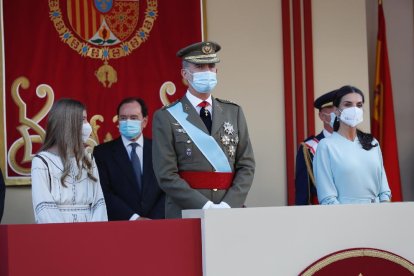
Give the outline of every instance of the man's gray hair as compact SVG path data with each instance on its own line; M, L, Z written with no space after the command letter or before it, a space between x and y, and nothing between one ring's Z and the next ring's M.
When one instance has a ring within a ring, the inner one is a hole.
M182 68L184 69L188 69L190 66L190 62L183 60L182 63Z

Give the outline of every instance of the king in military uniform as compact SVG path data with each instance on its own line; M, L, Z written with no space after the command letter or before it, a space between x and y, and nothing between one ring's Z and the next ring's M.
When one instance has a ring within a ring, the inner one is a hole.
M311 205L318 204L316 187L314 182L313 167L313 158L316 152L318 144L321 140L331 135L333 131L333 124L335 117L333 104L332 103L336 94L336 90L335 90L322 95L314 101L314 107L319 110L319 117L323 123L324 129L316 136L310 136L301 143L296 156L296 166L295 189L295 205Z
M245 118L241 107L234 103L216 98L211 95L217 83L217 72L216 65L219 61L217 54L221 47L216 42L202 42L193 44L178 51L177 56L182 58L181 76L188 82L188 89L185 95L178 101L157 111L154 115L153 124L153 161L154 169L159 185L166 193L166 218L180 218L182 209L191 209L235 208L243 206L253 180L255 168L254 156Z

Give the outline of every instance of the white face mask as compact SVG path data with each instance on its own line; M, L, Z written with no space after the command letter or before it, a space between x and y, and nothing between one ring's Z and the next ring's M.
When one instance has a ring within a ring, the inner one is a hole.
M87 140L90 136L92 132L92 128L90 124L88 123L83 123L82 128L82 139L83 143L86 143Z
M336 118L336 114L333 112L332 112L328 115L330 115L330 125L332 129L334 126L335 120Z
M341 111L340 117L339 117L341 121L348 125L348 126L355 127L363 121L363 112L362 108L354 107L349 107L351 108L346 108Z
M329 116L330 119L329 124L332 129L335 121L336 115L334 112L328 113L323 113L325 112L321 113L325 115L325 116ZM329 123L327 122L323 121L325 122L323 123Z

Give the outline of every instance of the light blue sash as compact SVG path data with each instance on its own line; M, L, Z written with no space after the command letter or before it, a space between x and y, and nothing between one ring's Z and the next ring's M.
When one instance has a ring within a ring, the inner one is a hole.
M211 164L214 168L216 172L232 172L230 165L226 156L223 151L220 147L217 142L212 136L208 135L204 132L192 124L187 120L188 114L184 112L182 106L181 102L180 102L166 109L177 121L180 124L202 153Z

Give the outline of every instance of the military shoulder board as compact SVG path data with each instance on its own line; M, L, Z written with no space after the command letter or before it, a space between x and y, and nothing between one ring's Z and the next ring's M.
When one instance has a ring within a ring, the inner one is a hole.
M316 152L317 147L319 142L319 140L315 138L312 138L312 139L305 141L305 143L307 147L311 152L314 155Z
M238 106L239 105L231 101L217 98L215 98L216 100L222 103L226 103L231 104Z
M179 100L177 100L173 102L163 106L162 109L166 109L172 106L173 106L179 102Z

